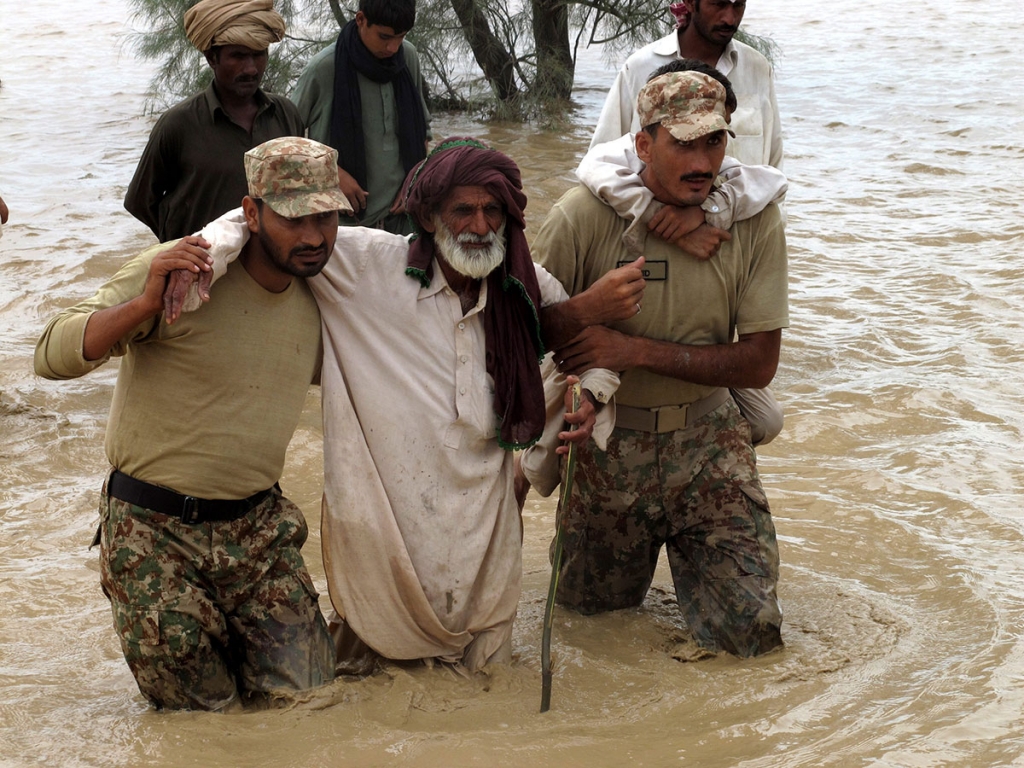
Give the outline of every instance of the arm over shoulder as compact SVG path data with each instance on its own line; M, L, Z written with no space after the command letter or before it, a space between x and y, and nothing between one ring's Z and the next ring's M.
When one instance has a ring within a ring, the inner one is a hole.
M49 321L37 343L34 355L35 374L48 379L67 379L79 377L95 369L114 356L124 355L130 343L143 339L152 334L158 323L157 316L144 322L122 337L106 355L96 360L87 360L84 355L85 331L93 312L114 307L140 295L144 289L151 261L162 250L168 248L171 244L162 244L149 249L127 263L92 297L63 311Z
M719 228L728 230L735 222L745 220L764 210L771 203L782 203L788 188L788 181L781 171L769 165L745 165L727 156L721 168L715 189L702 206L708 223Z
M650 190L643 182L640 175L645 165L634 152L634 136L626 133L615 140L591 146L576 170L577 177L596 197L613 208L620 217L638 222L654 198Z

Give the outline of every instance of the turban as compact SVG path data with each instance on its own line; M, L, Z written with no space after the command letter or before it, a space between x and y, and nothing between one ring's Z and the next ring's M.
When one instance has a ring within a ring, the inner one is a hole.
M688 26L690 18L690 14L684 2L675 2L670 4L669 9L676 21L676 29L683 29Z
M487 302L483 312L486 344L486 368L495 383L494 409L500 420L498 439L504 449L522 449L537 441L543 430L545 419L544 391L538 363L544 353L539 324L540 292L535 270L524 233L526 200L518 167L509 157L474 139L452 138L441 142L428 156L410 171L402 191L406 208L420 234L411 242L406 273L419 279L423 285L430 285L434 252L434 237L423 230L422 222L430 219L456 186L481 186L503 203L506 216L506 258L487 278Z
M285 34L285 21L273 7L272 0L201 0L186 11L184 18L184 28L189 41L199 50L204 53L214 46L239 45L258 51L266 50L271 43L279 42Z

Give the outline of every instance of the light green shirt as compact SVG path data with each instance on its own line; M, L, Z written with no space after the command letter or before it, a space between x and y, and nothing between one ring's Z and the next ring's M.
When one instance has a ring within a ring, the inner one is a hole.
M373 226L386 216L404 181L406 174L400 155L398 128L401 117L398 113L393 84L375 82L361 74L356 74L360 89L367 170L367 205L358 220L343 218L343 223ZM307 129L307 137L330 145L335 67L335 44L330 45L311 59L297 81L291 96ZM425 90L415 46L404 40L403 49L406 63L413 81L417 85L430 138L430 116L424 97Z

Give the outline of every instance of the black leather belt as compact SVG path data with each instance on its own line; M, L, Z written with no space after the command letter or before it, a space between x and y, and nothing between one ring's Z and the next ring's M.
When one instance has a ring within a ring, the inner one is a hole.
M245 499L233 500L209 500L180 494L168 489L138 480L114 469L107 484L108 495L131 504L159 513L179 518L182 523L189 524L238 520L265 500L277 487L258 492Z

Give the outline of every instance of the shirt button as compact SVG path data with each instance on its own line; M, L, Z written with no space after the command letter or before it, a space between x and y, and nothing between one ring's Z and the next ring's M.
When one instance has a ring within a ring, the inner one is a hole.
M465 323L460 322L458 326L458 327L460 330L464 330L465 328Z
M460 360L462 363L466 363L468 359L469 358L465 355L460 356Z
M459 389L460 394L465 395L466 393L466 389L467 388L463 387Z
M720 211L720 210L719 206L715 205L711 205L710 210L711 212L716 213Z

